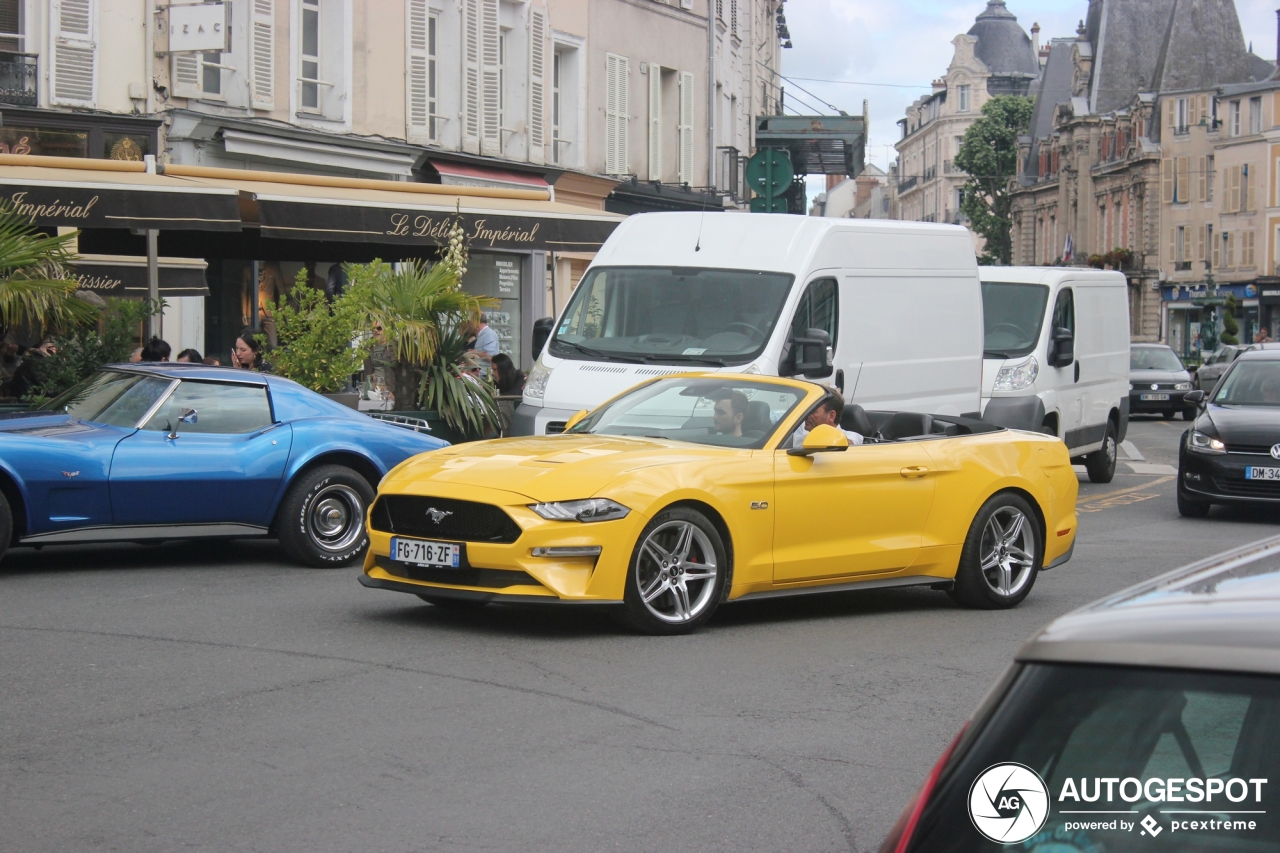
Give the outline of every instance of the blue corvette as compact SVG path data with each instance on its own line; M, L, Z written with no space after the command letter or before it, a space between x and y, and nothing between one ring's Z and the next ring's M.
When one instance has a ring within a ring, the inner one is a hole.
M363 522L379 481L390 469L411 456L447 445L439 439L368 417L282 378L234 369L167 363L108 366L39 410L0 416L0 556L11 545L202 538L276 537L294 560L315 567L347 565L362 556L368 542Z

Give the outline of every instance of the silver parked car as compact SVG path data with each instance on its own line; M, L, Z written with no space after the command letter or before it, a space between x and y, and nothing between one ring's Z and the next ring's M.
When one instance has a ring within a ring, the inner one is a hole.
M1280 851L1280 580L1280 536L1208 559L1122 592L1056 620L1022 647L1013 665L944 754L881 848L881 853L971 853L1009 849L1047 853Z
M1208 392L1212 391L1225 372L1242 353L1259 349L1280 349L1280 342L1269 344L1255 344L1223 345L1211 354L1195 372L1192 380L1197 390Z

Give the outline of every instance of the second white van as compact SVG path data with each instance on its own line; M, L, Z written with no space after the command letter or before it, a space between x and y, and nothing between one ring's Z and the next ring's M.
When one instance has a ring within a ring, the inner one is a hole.
M1080 268L981 267L984 325L983 420L1009 427L1040 431L1061 437L1074 458L1084 462L1091 481L1106 484L1114 477L1118 444L1125 439L1129 418L1129 373L1130 321L1127 279L1122 273Z
M607 240L566 305L527 380L511 432L517 435L557 433L578 410L593 408L648 377L686 370L802 376L831 384L863 408L974 416L980 408L982 367L982 307L977 265L970 233L962 227L921 223L735 213L659 213L630 216Z

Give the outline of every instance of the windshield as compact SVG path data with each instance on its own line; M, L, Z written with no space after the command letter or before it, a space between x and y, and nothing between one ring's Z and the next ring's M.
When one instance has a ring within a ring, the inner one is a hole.
M1268 361L1237 361L1224 380L1220 389L1212 401L1219 405L1265 406L1275 407L1280 405L1280 362Z
M1022 283L982 282L985 333L984 356L988 358L1016 358L1032 353L1038 343L1050 290L1047 286Z
M804 399L807 393L804 389L771 384L711 378L670 378L642 386L599 409L571 429L569 433L659 438L712 446L757 449L762 448L778 424Z
M1280 717L1280 680L1275 678L1097 666L1032 665L1025 668L965 754L951 769L922 817L912 850L948 853L1013 850L1040 853L1223 853L1227 851L1280 852L1280 822L1273 820L1280 760L1275 733ZM1016 763L1036 775L988 776L986 770ZM993 837L1015 839L1008 846L979 836L979 826ZM1007 798L1015 787L1027 791L1026 804Z
M600 268L590 271L576 289L550 345L550 353L558 357L607 359L636 362L708 364L712 366L739 365L752 361L765 349L794 278L790 275L746 271L641 267L637 268Z
M39 408L47 411L64 412L80 420L116 426L132 428L170 386L172 380L112 371L102 371L90 377Z
M1143 347L1131 349L1131 370L1183 371L1184 367L1176 354L1168 347Z

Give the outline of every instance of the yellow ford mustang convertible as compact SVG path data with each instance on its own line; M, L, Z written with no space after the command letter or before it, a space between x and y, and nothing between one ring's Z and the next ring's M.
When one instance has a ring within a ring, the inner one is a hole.
M869 413L851 405L837 426L817 422L840 405L822 386L797 380L718 374L691 374L651 380L574 419L565 435L495 440L440 449L410 459L386 475L368 517L371 544L360 581L367 587L407 592L439 606L480 606L488 602L612 604L639 630L667 634L690 632L705 622L722 602L850 589L921 585L945 590L966 606L995 609L1015 606L1029 593L1041 568L1066 563L1075 544L1077 480L1064 444L1051 437L1006 430L968 419L905 413Z

